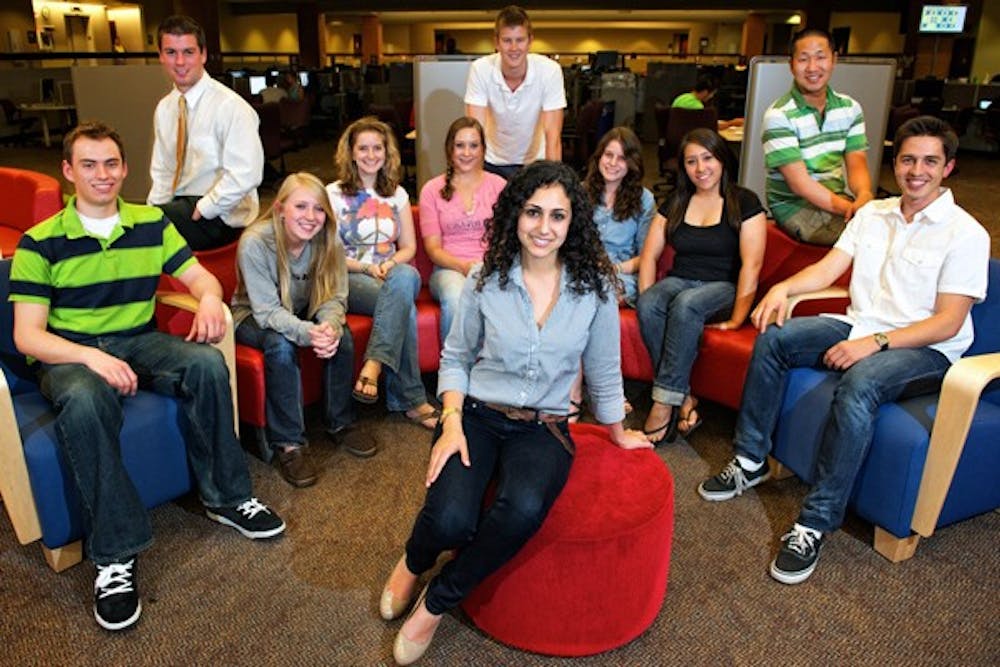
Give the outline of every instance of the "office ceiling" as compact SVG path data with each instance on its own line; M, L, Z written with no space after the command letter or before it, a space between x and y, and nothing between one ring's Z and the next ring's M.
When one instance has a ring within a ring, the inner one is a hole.
M811 7L826 5L837 11L903 11L908 0L696 0L632 0L553 0L541 1L525 4L534 23L554 24L570 22L684 22L700 21L717 22L742 22L750 11L767 14L789 14L797 10L806 11ZM314 4L330 18L378 14L382 23L409 23L426 21L431 11L434 20L446 23L492 23L498 9L510 2L477 3L479 9L469 9L469 0L317 0L295 3L266 0L227 0L232 14L285 13L294 10L294 4ZM697 3L698 9L690 8Z

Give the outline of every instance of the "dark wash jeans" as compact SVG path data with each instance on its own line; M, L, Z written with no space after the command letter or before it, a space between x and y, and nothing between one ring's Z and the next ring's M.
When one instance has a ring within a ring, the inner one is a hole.
M148 514L121 460L119 438L123 417L122 397L101 377L82 364L40 364L39 372L41 392L50 400L57 415L55 423L59 446L81 498L87 555L97 564L105 564L136 554L152 542L152 532ZM131 336L100 336L87 343L127 362L138 376L140 388L179 398L183 409L188 458L202 503L209 507L235 506L251 496L251 483L244 454L233 429L233 412L228 373L221 352L206 344L190 343L165 333L154 331Z
M566 482L573 458L543 423L515 421L471 398L467 398L463 410L463 428L468 445L471 467L465 468L457 454L449 458L436 482L428 489L424 506L418 515L406 547L406 560L409 571L419 574L433 567L438 556L443 550L458 549L457 556L446 564L431 582L425 600L427 608L432 614L440 614L455 607L484 579L512 558L539 528ZM495 477L497 481L495 500L484 510L482 504L487 485ZM557 426L569 438L567 423ZM440 426L433 437L440 436Z
M816 463L815 482L804 500L797 522L826 534L840 527L855 480L872 440L876 413L880 405L897 399L937 391L950 363L945 355L928 347L891 349L876 353L859 361L842 373L822 436ZM851 326L833 317L793 317L781 327L772 325L757 338L747 376L734 440L736 453L760 463L773 447L771 437L777 423L787 372L794 367L826 368L821 361L826 350L849 336Z
M236 341L261 350L265 359L265 399L266 433L268 444L273 447L280 445L301 445L306 444L301 376L298 358L298 346L276 330L261 328L252 315L242 321L236 331ZM353 402L351 393L353 370L354 346L350 331L345 323L341 340L336 354L324 362L323 382L324 398L324 424L331 432L354 422Z

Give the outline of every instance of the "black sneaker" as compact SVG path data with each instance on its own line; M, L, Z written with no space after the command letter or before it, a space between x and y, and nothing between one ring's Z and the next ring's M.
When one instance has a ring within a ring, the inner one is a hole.
M771 474L766 459L758 470L754 472L747 471L741 467L735 456L719 474L701 483L698 488L698 493L703 499L711 501L725 501L740 495L746 490L755 486L768 479Z
M773 578L782 583L789 584L798 584L807 579L815 569L824 537L822 533L813 529L795 523L791 529L781 538L782 546L777 556L771 564L770 573Z
M135 583L136 573L136 557L124 561L103 565L96 565L97 573L94 586L94 615L99 625L107 630L116 631L129 627L137 621L141 613L141 605Z
M273 537L285 531L285 522L256 498L252 498L234 507L210 508L206 507L206 514L209 518L222 524L233 527L246 537L253 539L259 539Z

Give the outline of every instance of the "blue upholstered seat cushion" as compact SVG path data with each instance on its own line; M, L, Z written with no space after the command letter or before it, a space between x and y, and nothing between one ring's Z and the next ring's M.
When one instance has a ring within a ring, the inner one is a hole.
M929 444L930 431L936 411L938 395L932 394L881 406L877 415L872 445L858 475L849 505L862 518L884 528L898 537L906 537L911 533L910 525ZM773 455L808 484L814 479L814 467L822 430L826 422L839 373L801 368L790 372L778 425L774 438ZM995 471L1000 464L1000 448L995 445L1000 429L1000 388L991 387L986 400L980 401L944 507L938 522L940 526L964 519L1000 506L1000 487L995 480Z
M125 399L125 416L121 436L122 458L144 504L150 509L190 491L192 482L188 466L181 422L184 418L177 400L141 390L136 396ZM75 484L69 477L57 445L54 422L55 416L47 399L36 391L20 393L12 398L24 448L27 467L42 530L42 541L48 548L57 548L82 538L83 532L79 497Z

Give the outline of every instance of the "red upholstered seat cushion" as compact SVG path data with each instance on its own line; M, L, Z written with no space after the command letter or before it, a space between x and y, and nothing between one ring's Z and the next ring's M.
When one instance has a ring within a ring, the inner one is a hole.
M650 625L661 607L666 591L673 526L673 480L667 467L652 450L624 451L611 444L603 427L578 423L570 428L578 450L566 485L539 531L512 560L484 581L461 605L478 627L500 641L526 650L555 655L575 656L593 654L622 645L642 633Z

